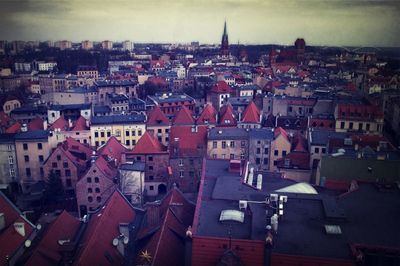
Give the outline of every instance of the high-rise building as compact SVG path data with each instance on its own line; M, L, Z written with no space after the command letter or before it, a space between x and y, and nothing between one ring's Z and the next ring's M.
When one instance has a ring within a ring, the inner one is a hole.
M229 47L228 36L226 26L226 22L225 20L224 27L224 31L222 36L221 45L221 53L223 57L229 56Z
M82 49L87 50L93 49L93 42L88 40L83 40L85 41L82 41L81 45Z
M127 40L123 42L122 41L122 46L123 50L125 50L132 51L134 47L133 42L132 42L128 40Z
M113 48L113 42L108 40L106 40L102 42L102 48L105 50L112 50Z

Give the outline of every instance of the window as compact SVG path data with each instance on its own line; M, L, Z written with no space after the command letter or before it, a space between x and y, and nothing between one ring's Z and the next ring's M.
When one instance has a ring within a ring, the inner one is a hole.
M261 152L261 148L257 148L256 150L256 154L260 154Z
M101 198L102 197L98 196L96 197L96 201L100 203L101 202Z
M99 146L99 141L95 141L95 146Z
M316 147L314 148L314 152L318 154L319 153L319 149L320 148Z
M276 166L277 164L277 160L274 160L273 165Z
M136 131L134 130L132 130L132 136L136 136Z
M44 160L44 156L43 155L39 155L38 158L39 162L43 162Z
M266 165L268 164L268 158L264 158L263 160L263 164Z
M67 169L65 171L65 175L66 177L70 177L71 175L71 170Z
M97 138L98 138L98 131L95 131L94 133L94 137Z
M194 172L193 171L189 171L189 175L190 177L194 177Z
M93 192L92 188L88 188L88 193L92 193Z
M240 159L243 160L245 159L245 154L243 152L240 156Z
M92 183L92 178L90 177L87 178L87 183Z
M26 176L29 177L31 176L31 169L30 168L26 168Z
M154 180L154 176L150 175L149 178L149 180Z
M288 151L283 150L282 152L282 156L286 156L287 152Z
M153 170L153 166L149 166L149 168L148 168L151 172Z
M99 183L99 178L97 177L95 177L94 180L95 183Z
M214 153L212 156L213 159L216 159L217 157L216 153L215 155Z
M259 164L261 163L261 159L260 158L256 158L256 164L260 165Z
M59 162L61 159L61 155L57 155L56 157Z
M353 122L350 122L349 125L349 129L353 129Z
M154 186L150 185L152 186L149 186L149 190L154 190Z
M57 162L53 162L52 164L52 168L58 168L58 166Z
M141 136L142 134L142 130L140 128L138 131L138 136Z
M27 162L29 162L29 156L27 155L24 156L24 161Z
M28 144L27 143L23 143L23 150L28 150Z
M363 130L363 123L359 123L358 128L359 130Z
M119 130L116 131L116 136L119 137L121 136L121 131Z
M107 137L111 137L111 131L107 131Z
M68 187L72 187L72 182L70 178L69 178L67 179L66 180L66 186Z
M368 122L366 125L366 130L369 131L370 129L370 124Z
M278 150L274 150L274 156L278 156L279 152Z
M241 148L244 148L246 146L246 142L245 141L241 141Z
M126 136L130 136L130 131L126 130L125 134Z
M149 161L153 161L153 157L151 156L149 156L148 159Z
M290 112L294 111L292 110L292 106L289 106L288 109L289 113Z
M217 141L213 141L213 148L217 148Z
M88 197L88 202L92 202L93 201L93 197L91 196Z
M9 163L11 166L14 162L14 159L12 155L9 155L8 158Z
M264 154L268 154L269 151L268 148L264 148Z
M68 168L69 164L68 166L68 162L63 162L63 168Z
M95 188L95 192L98 193L100 193L100 188L96 187L98 188Z
M43 147L42 143L37 143L37 146L38 150L42 150L43 148Z
M230 147L234 148L235 146L235 141L230 141Z
M224 154L222 154L222 159L225 159L226 155Z
M324 154L326 153L326 148L321 148L321 153Z
M230 154L230 159L233 160L234 158L234 154Z
M101 133L100 131L100 135L103 139L105 136L105 132L103 130Z
M179 166L183 166L184 164L183 163L183 159L179 159Z
M340 127L342 129L344 129L345 125L345 122L341 122Z
M8 145L7 147L8 151L12 151L12 145Z
M126 140L125 143L125 144L129 146L130 144L130 140Z
M179 172L179 177L182 178L184 177L184 172L185 171L181 170Z

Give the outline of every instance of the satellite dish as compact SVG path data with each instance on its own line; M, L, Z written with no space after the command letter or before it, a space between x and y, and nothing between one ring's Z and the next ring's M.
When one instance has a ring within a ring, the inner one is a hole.
M38 224L36 227L37 230L41 230L42 227L41 224Z
M27 239L29 240L26 240L24 244L25 244L25 247L29 248L31 245L31 240Z
M123 242L125 245L128 244L129 240L129 238L125 236L124 235Z
M119 242L117 238L114 238L112 242L113 246L118 246L118 242Z

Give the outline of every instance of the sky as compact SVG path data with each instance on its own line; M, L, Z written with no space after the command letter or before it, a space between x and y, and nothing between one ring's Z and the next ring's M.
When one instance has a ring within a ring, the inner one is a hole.
M226 19L230 43L253 44L291 44L299 37L304 38L307 44L335 46L376 46L400 47L400 0L141 0L29 0L0 0L0 40L64 40L79 41L88 39L93 41L110 40L117 41L130 40L134 42L185 42L198 41L202 43L220 43L224 21Z

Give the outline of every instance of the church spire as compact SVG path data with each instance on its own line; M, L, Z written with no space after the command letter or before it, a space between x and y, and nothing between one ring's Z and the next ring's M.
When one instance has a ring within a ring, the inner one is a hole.
M221 42L221 52L222 56L229 56L229 46L227 30L226 21L225 19L224 25L224 29Z

